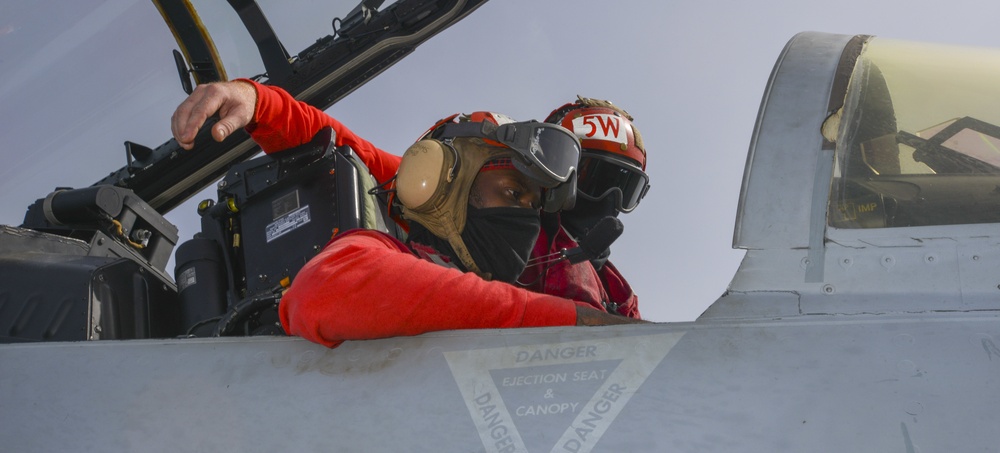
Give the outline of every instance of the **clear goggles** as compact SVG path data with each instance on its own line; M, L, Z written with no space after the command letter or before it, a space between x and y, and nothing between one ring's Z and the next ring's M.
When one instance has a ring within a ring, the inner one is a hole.
M649 188L649 177L639 168L597 153L584 153L580 161L579 176L577 183L577 194L583 198L593 201L598 201L612 194L616 196L616 208L622 212L630 212L636 208L640 201L646 194Z
M498 126L490 122L445 123L430 133L431 138L442 140L450 138L465 137L475 137L500 144L513 150L518 158L512 160L515 168L537 181L543 188L552 188L572 180L581 155L580 142L576 135L561 126L533 121L502 124Z

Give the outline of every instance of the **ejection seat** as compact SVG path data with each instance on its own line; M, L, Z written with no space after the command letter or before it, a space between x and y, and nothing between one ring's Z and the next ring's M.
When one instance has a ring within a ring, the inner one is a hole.
M367 168L349 147L335 147L335 132L327 126L309 142L298 147L259 157L232 167L218 185L218 201L205 200L199 206L203 230L177 248L175 273L178 289L182 327L187 335L240 335L283 334L277 318L276 307L282 291L305 263L319 252L334 235L355 228L376 229L401 238L404 233L388 215L387 202L374 191L377 184Z

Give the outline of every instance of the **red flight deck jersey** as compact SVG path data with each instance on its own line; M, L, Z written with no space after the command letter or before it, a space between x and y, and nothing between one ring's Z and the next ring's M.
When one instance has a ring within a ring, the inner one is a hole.
M459 329L528 327L571 325L576 323L576 302L559 297L533 292L501 282L487 281L474 274L434 264L414 256L405 244L388 235L376 231L357 229L339 235L301 269L279 305L279 315L286 332L334 348L344 341L415 335L433 331Z
M589 260L574 264L566 260L549 263L526 268L518 279L519 284L533 291L556 295L578 301L585 301L593 308L637 319L641 319L638 307L638 299L629 285L614 266L608 261L598 272ZM550 226L543 221L543 226L531 254L532 259L557 254L562 250L575 248L579 245L562 226L557 217Z
M301 269L279 305L279 315L285 332L333 348L344 341L411 335L440 330L575 325L577 301L536 293L501 282L486 281L473 273L465 273L418 258L407 246L389 235L370 230L353 230L339 235ZM395 175L401 158L381 150L355 134L333 118L318 110L296 100L283 90L242 79L255 85L258 96L253 121L246 129L265 152L280 151L306 142L323 127L331 126L336 133L336 144L351 146L379 182L383 182Z

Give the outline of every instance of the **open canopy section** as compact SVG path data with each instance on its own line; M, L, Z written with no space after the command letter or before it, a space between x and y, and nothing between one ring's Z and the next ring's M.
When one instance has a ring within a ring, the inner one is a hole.
M168 13L149 0L82 0L71 2L15 2L5 6L0 22L0 119L0 149L5 163L0 170L0 224L19 225L26 207L58 186L85 187L126 163L125 140L148 146L164 142L171 112L185 97L173 53L176 48L189 54L173 35L203 38L217 53L221 78L252 77L266 73L264 58L236 9L228 2L162 2L189 12L196 18L194 24L172 23ZM277 1L259 2L275 36L280 36L285 47L299 52L325 37L332 41L334 17L346 18L358 4L356 0L296 2L292 7ZM204 53L193 53L185 65L195 73L204 66Z
M0 17L0 122L0 151L5 162L0 172L0 224L17 225L23 220L26 207L60 187L85 187L96 183L128 188L163 214L223 175L228 167L259 152L245 132L235 134L222 144L200 139L198 148L187 152L168 139L170 114L194 84L241 77L257 78L265 83L279 85L303 101L324 110L412 52L421 43L470 14L486 0L451 0L431 2L420 0L350 0L286 2L242 0L214 1L84 0L71 3L47 1L7 5Z

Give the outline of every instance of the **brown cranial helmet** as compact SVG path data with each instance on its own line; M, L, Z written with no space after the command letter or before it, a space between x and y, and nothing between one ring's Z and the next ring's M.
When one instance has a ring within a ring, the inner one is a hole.
M460 137L443 141L429 138L421 139L409 148L402 157L395 181L396 197L402 206L403 216L410 220L417 221L435 235L448 241L465 267L471 271L481 273L461 237L466 221L468 201L473 183L480 169L490 160L511 156L510 150L504 147L488 145L481 139ZM482 119L485 121L496 121L513 122L509 117L497 115ZM458 116L454 114L431 129L424 137L445 121L450 121Z
M447 240L467 269L481 274L461 236L466 223L468 202L472 186L478 173L487 162L507 158L513 166L547 190L542 205L559 206L571 204L575 195L576 168L580 154L579 141L573 133L560 126L533 121L518 122L507 116L491 112L476 112L466 115L452 115L438 122L416 143L404 153L395 180L396 196L403 208L403 217L417 221L437 237Z

